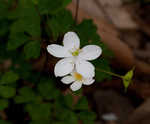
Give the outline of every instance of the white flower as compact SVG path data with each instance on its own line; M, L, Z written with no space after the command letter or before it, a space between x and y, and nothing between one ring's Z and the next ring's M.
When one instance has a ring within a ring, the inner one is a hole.
M89 77L89 78L84 77L80 74L76 72L72 72L71 75L63 77L61 80L64 84L71 84L70 87L71 90L74 91L75 91L79 90L82 86L82 84L87 85L92 85L90 84L94 83L95 79L94 81L93 77Z
M54 70L55 75L56 77L59 76L61 77L71 73L74 70L72 69L76 69L76 71L85 77L93 77L95 74L95 69L93 65L89 62L86 60L93 60L97 58L101 55L102 51L100 47L95 45L88 45L80 49L80 40L77 35L77 34L73 32L70 32L66 33L63 40L63 44L64 46L59 45L55 44L48 45L47 49L50 54L54 56L60 58L64 58L62 59L56 63Z

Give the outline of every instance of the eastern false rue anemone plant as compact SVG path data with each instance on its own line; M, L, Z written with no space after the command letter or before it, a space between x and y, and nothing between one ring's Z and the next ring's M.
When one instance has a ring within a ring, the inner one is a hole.
M93 84L95 80L93 78L95 75L95 67L89 62L88 61L97 59L102 53L102 49L99 46L95 45L88 45L80 49L80 40L76 33L74 32L69 32L64 35L63 44L63 46L55 44L48 45L47 49L50 54L54 56L62 59L57 62L54 69L54 73L56 77L63 77L61 81L65 84L69 84L72 83L70 87L72 91L75 91L80 89L82 85L82 84L87 85Z

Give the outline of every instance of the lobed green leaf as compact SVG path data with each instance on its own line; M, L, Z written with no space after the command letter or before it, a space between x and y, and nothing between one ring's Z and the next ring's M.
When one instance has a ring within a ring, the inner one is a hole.
M0 99L0 111L6 109L7 108L9 104L8 100L4 99Z
M39 57L40 55L40 42L36 41L32 41L28 43L24 46L24 50L25 58L28 59L34 58L34 59Z
M8 86L0 86L0 96L4 98L10 98L14 97L16 93L16 89L12 87Z
M39 103L41 104L34 103L36 104L32 103L34 104L27 104L26 106L26 110L29 114L31 116L32 120L44 120L42 119L47 120L50 118L51 112L51 105L48 103Z
M14 83L19 79L19 75L16 73L12 71L9 71L5 73L2 77L0 81L1 84L7 84Z

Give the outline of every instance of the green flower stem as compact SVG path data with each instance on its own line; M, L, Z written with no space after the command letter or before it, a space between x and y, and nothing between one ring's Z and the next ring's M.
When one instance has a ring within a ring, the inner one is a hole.
M123 79L123 76L122 76L118 74L112 73L114 72L109 72L105 70L97 68L95 69L98 71L103 72L116 77Z

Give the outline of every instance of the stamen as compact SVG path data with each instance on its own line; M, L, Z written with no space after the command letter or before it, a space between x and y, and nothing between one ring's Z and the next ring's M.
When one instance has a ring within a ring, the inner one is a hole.
M83 79L82 75L76 72L74 74L74 78L79 81L83 80Z
M73 57L74 56L78 56L79 54L79 50L75 50L77 51L72 52Z

